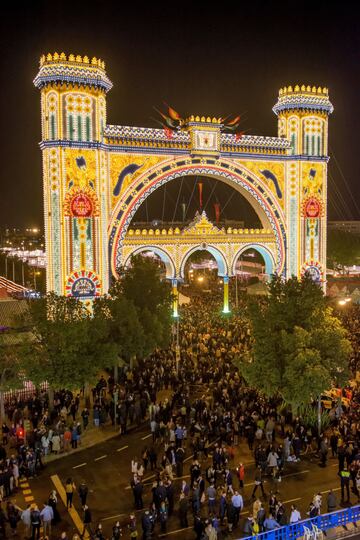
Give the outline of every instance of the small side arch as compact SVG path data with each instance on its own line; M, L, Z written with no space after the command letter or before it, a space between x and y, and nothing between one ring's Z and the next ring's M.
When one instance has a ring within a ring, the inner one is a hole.
M229 275L229 271L227 262L225 257L223 253L217 248L208 244L204 245L199 244L199 245L192 248L187 251L183 256L180 265L180 278L184 280L184 271L186 262L191 255L197 251L208 251L215 259L217 263L218 267L218 275L222 277Z
M172 279L176 278L176 270L174 262L168 252L156 246L140 246L129 253L124 261L124 266L128 265L132 256L148 251L154 252L162 261L165 265L166 271L166 279Z
M232 274L235 275L236 271L236 264L239 257L246 251L252 249L258 252L263 258L265 262L265 272L269 277L275 273L276 266L273 254L270 249L263 245L255 243L251 243L243 246L238 250L233 259L232 264Z

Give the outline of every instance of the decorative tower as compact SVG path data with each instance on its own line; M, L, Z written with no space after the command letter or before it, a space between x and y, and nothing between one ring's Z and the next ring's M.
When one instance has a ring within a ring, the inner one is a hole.
M84 299L99 295L108 288L107 220L109 213L106 183L106 156L101 144L106 123L106 94L113 85L106 75L104 63L100 59L54 53L41 57L39 71L33 83L41 92L41 106L42 140L40 144L43 154L44 215L47 261L47 290Z
M278 136L287 138L291 143L291 153L294 159L286 162L286 210L288 234L287 259L286 276L294 275L298 277L306 271L310 273L315 281L322 282L325 288L326 268L326 220L328 141L328 117L333 111L333 107L329 100L327 88L303 86L280 88L278 101L273 109L278 118Z

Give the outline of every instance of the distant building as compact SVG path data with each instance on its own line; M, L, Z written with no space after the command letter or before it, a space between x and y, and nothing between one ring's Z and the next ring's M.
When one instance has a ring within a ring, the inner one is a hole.
M356 220L352 221L328 221L328 229L331 230L338 230L355 234L360 234L360 220Z
M27 250L31 250L44 249L44 238L41 229L37 227L29 228L25 228L9 227L5 226L0 229L0 248L15 248Z

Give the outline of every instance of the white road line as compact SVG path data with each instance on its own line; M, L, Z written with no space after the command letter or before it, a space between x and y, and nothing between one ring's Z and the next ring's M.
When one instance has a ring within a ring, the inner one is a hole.
M341 487L337 487L339 488L333 488L323 491L319 492L322 494L328 493L331 491L329 490L336 491L340 491L341 489Z
M286 478L291 476L295 476L301 474L309 473L311 471L309 470L303 470L305 471L300 471L295 473L291 473L286 475L283 475L282 478Z
M152 433L149 434L141 438L141 440L145 440L153 435L152 434Z
M85 462L83 463L82 463L76 466L75 466L71 468L76 469L87 465L87 463Z
M129 513L124 513L120 514L104 518L101 518L100 521L103 521L112 520L116 518L119 518L123 516L129 516ZM136 509L138 510L133 510L132 513L144 512L143 511L143 509Z
M127 446L122 447L118 449L117 448L117 452L119 452L128 448L128 444Z
M185 530L191 529L194 527L190 526L185 528L179 529L162 534L159 535L160 538L163 537L173 534L175 534L181 532Z
M291 499L289 500L283 501L284 505L286 503L294 502L302 499L302 497L300 497L298 498Z
M98 461L103 459L107 457L107 455L102 455L104 456L101 456L97 458L94 459L94 461Z

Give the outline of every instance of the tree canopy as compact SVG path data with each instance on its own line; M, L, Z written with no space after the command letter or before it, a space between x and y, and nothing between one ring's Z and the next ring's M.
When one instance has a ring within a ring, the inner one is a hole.
M132 257L130 266L125 268L123 267L119 269L119 279L109 291L110 296L118 296L122 294L135 307L142 330L143 350L143 354L146 355L153 351L156 347L166 348L170 342L172 318L171 317L171 290L168 283L161 279L161 273L160 268L156 261L141 255Z
M290 404L295 408L308 403L334 384L341 385L348 379L348 362L351 346L346 337L346 331L327 305L321 288L307 275L300 280L294 277L287 281L275 276L269 284L269 296L259 301L253 301L248 308L253 337L253 344L248 356L238 364L246 381L268 396L280 395L286 403Z
M26 366L26 376L36 384L46 380L52 388L66 388L72 390L78 389L84 385L95 380L100 370L106 367L111 367L116 362L116 350L113 344L108 338L108 327L104 319L92 317L86 309L82 302L72 297L57 296L51 292L43 298L29 301L29 308L25 322L31 332L31 339L25 340L17 352L23 359L22 364Z

